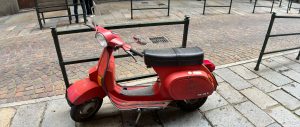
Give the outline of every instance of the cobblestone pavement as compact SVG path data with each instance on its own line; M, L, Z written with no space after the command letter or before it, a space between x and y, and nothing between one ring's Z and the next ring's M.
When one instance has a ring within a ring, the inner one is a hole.
M210 126L235 127L253 126L262 127L300 127L300 83L299 79L300 71L300 62L294 59L298 53L288 53L284 55L278 55L270 57L264 59L259 71L252 71L255 65L255 61L249 61L242 64L232 64L220 67L214 72L219 83L217 91L213 93L199 110L192 112L183 112L174 107L163 110L145 110L139 122L139 126L153 126L158 127L162 126L181 127L212 127ZM32 127L69 127L73 126L80 127L92 127L100 126L107 127L132 126L138 113L134 110L128 111L119 111L111 104L108 98L105 98L102 106L100 110L92 120L84 123L76 123L72 121L69 115L69 107L63 95L59 96L45 98L22 102L18 102L7 104L0 104L0 127L17 127L26 125ZM156 79L146 79L150 82Z
M242 1L234 0L232 14L227 14L227 8L207 8L207 15L202 15L203 2L192 0L173 0L170 17L165 17L166 11L164 10L134 11L134 20L130 20L129 2L113 2L97 4L96 13L102 17L97 18L99 24L104 25L127 23L154 22L159 21L182 20L185 15L190 15L191 19L188 41L188 47L199 46L204 50L206 59L211 59L216 65L220 65L257 58L270 20L269 8L258 8L255 14L251 13L253 5L246 1ZM50 31L49 29L39 30L36 19L35 12L30 11L0 18L0 59L1 63L0 72L0 104L52 96L64 94L65 89ZM122 36L124 40L131 44L140 51L147 48L167 48L181 45L183 28L180 24L174 26L154 27L134 29L113 30ZM65 60L71 59L82 58L98 57L100 52L99 47L93 40L93 32L60 36L61 46ZM135 64L131 58L117 59L117 78L123 78L143 74L150 74L154 70L145 68L142 58ZM299 36L271 38L267 50L271 50L299 46ZM72 82L87 76L87 71L95 62L68 66L67 67L68 76ZM273 30L274 33L283 33L298 32L299 20L276 20ZM64 25L68 25L68 19L60 19L48 20L46 25L50 26L57 23L59 26ZM170 42L154 44L148 38L158 36L165 36ZM279 8L277 2L274 11L282 15L298 15L296 10L292 10L290 14L285 14L286 6ZM142 46L132 43L132 35L138 35L148 45ZM226 0L222 2L216 0L207 2L210 5L216 5L227 4ZM270 1L260 1L259 5L269 5ZM49 15L62 14L65 12L49 13ZM144 4L137 2L134 6L144 6ZM287 4L285 0L283 5ZM156 4L151 2L147 4ZM293 5L298 7L298 4Z

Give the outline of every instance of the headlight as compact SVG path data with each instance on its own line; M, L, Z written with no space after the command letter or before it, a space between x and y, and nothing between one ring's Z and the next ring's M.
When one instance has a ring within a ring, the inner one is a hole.
M96 33L95 36L96 40L101 46L106 47L107 46L107 42L104 36L100 33Z

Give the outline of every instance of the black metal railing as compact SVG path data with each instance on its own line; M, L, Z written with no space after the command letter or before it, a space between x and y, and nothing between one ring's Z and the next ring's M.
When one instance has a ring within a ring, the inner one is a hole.
M170 14L170 0L168 0L168 2L167 7L158 7L144 8L133 8L133 0L131 0L131 6L130 4L131 8L131 19L133 19L133 11L136 10L153 10L162 9L166 9L167 11L167 16L171 15Z
M58 36L61 35L71 34L78 33L95 31L91 28L87 27L88 28L83 28L72 30L59 30L59 31L55 28L51 28L51 30L58 58L59 63L62 73L64 81L67 89L70 85L70 84L66 70L65 66L68 65L81 63L97 61L99 58L80 59L76 60L68 61L64 61L63 56L61 52L60 44ZM184 25L183 34L183 38L181 47L185 48L187 44L187 42L188 32L190 19L187 15L184 20L178 21L161 22L149 23L132 24L122 25L106 26L103 28L110 29L116 29L133 28L146 27L157 26L176 25L180 25L180 24ZM156 76L156 74L151 74L147 75L143 75L124 79L120 79L116 81L118 82L122 82L139 79ZM121 58L130 57L130 55L125 54L127 55L118 55L114 57L116 58Z
M228 8L229 8L228 14L232 13L231 12L232 4L232 0L230 0L230 4L228 6L214 5L207 5L207 0L204 0L203 14L204 16L205 14L206 8L212 7L210 8L215 7Z
M271 17L270 23L268 29L261 51L255 68L253 69L257 71L259 70L259 68L263 55L265 54L269 54L281 52L286 51L298 49L300 49L300 47L291 48L279 50L266 52L265 51L268 41L270 37L289 36L294 35L300 35L300 33L295 33L281 34L277 34L271 35L271 33L275 19L277 18L281 18L296 19L300 19L300 17L294 16L277 16L276 13L273 13ZM295 58L298 60L299 60L300 54L300 50L299 53L297 57Z
M299 8L292 7L293 1L294 0L289 0L287 8L287 13L289 13L289 11L293 8L294 9L299 9L298 13L300 14L300 8L298 7Z
M253 12L251 13L255 13L255 9L258 7L263 7L272 9L270 11L271 14L273 12L273 8L274 6L275 0L272 0L272 5L270 6L257 6L257 1L259 0L255 0L254 7L253 8ZM281 1L280 4L279 6L281 6ZM251 1L250 0L250 2L251 2Z

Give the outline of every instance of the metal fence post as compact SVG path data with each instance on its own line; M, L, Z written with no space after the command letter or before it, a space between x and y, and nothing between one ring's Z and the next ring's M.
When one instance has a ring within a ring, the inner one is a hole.
M185 21L184 26L184 31L183 36L182 47L185 48L186 48L188 35L189 26L190 18L189 16L185 16L184 23Z
M282 0L280 0L279 8L280 7L282 6Z
M229 12L227 13L230 14L231 13L232 1L232 0L230 2Z
M206 4L206 0L204 0L204 4L203 11L203 15L205 15Z
M257 0L255 0L254 5L253 12L252 13L256 12L255 11L256 5L257 4Z
M270 13L272 13L274 4L275 2L275 0L273 0Z
M170 0L168 0L168 16L170 16Z
M259 56L256 66L256 67L253 69L257 71L259 70L259 66L261 62L263 56L266 48L266 46L268 42L270 35L273 25L276 15L276 13L273 13L271 17L271 19L268 29L264 42Z
M131 19L133 19L133 1L131 0L131 6L130 4L131 8Z
M68 77L66 71L65 66L63 62L63 57L61 51L61 49L59 43L57 32L56 28L52 27L51 26L51 31L55 46L59 62L59 63L63 77L66 87L67 88L68 88L70 84L69 83Z

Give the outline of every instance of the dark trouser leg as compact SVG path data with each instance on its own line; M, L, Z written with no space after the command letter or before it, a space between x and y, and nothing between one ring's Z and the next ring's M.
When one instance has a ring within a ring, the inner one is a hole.
M77 3L78 5L78 0L73 0L74 8L74 13L76 21L76 23L80 22L78 20L78 7Z
M92 7L91 12L92 15L94 12L94 8L92 8L93 6L93 0L89 0L89 4L91 9Z
M72 16L70 8L68 6L68 12L69 22L71 25L72 21L72 17L71 14Z
M91 6L92 6L90 3L91 0L85 0L86 7L87 13L87 15L91 15L92 14L91 10Z

